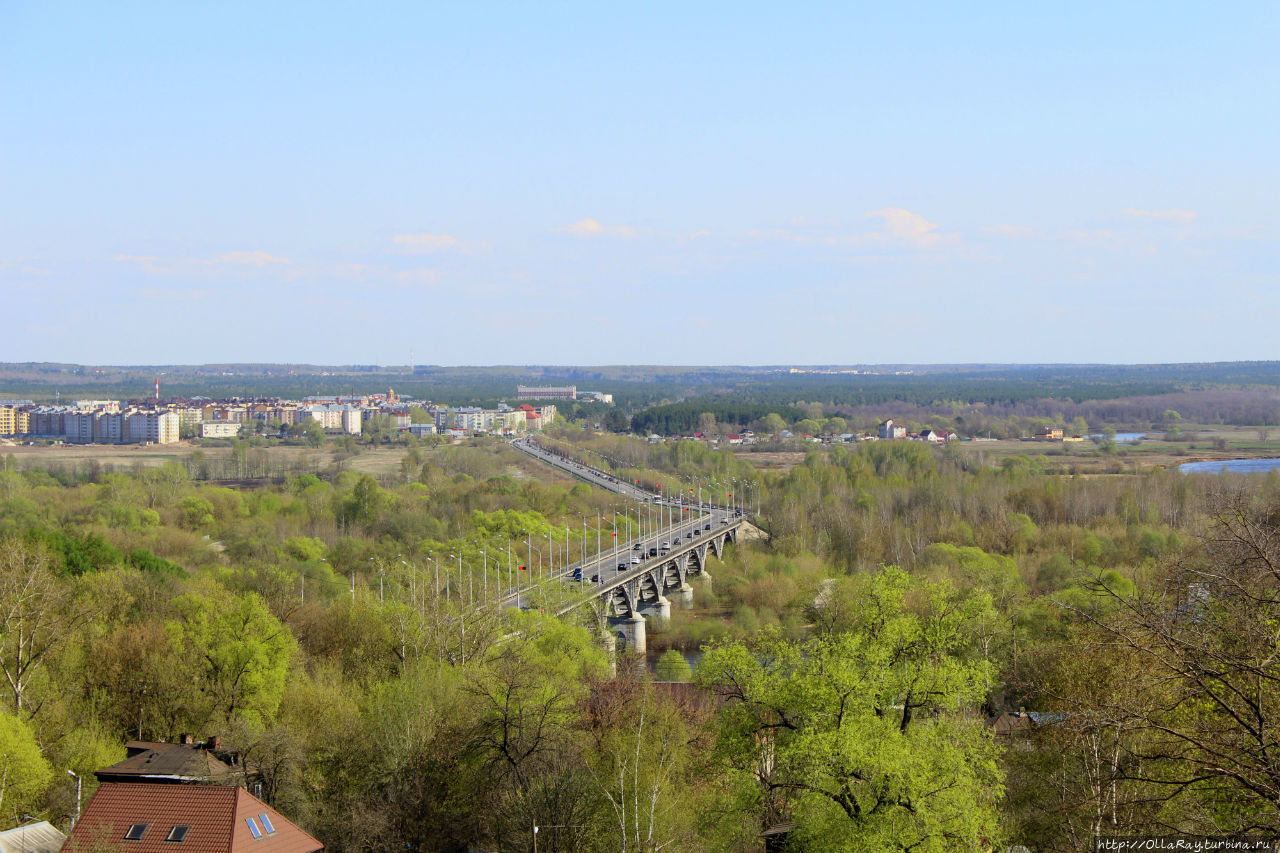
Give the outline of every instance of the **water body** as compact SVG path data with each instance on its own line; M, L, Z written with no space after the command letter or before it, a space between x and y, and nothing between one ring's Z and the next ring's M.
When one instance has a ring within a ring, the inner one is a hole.
M1145 432L1117 432L1114 437L1115 443L1135 443L1145 438L1149 434ZM1100 441L1106 437L1101 434L1091 434L1085 437L1095 439Z
M1273 470L1280 469L1280 458L1254 458L1250 459L1217 460L1185 463L1178 466L1178 470L1184 474L1195 473L1205 473L1216 474L1226 471L1232 473L1265 473Z
M704 653L700 650L690 651L679 650L692 670L696 671L698 665ZM658 660L664 652L653 651L651 650L646 653L645 663L651 675L653 673Z

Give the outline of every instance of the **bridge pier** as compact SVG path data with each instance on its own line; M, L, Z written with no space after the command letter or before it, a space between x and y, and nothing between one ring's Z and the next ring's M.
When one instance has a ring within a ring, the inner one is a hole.
M603 620L597 627L596 635L600 646L608 657L611 677L617 677L617 640L610 628L607 620Z
M663 620L669 620L671 612L671 601L660 594L655 602L642 602L638 609L642 615L657 618Z
M611 619L608 621L617 639L622 641L623 648L621 650L631 654L644 654L647 650L647 634L644 616L634 612L631 616Z
M678 590L681 606L686 609L692 608L694 599L694 589L687 582L681 584Z

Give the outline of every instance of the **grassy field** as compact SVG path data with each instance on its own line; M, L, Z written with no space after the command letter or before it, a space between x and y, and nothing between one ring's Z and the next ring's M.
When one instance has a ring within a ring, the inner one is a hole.
M1185 424L1180 427L1185 440L1167 440L1158 432L1135 444L1117 444L1108 452L1092 441L1073 443L1008 440L965 442L955 446L955 451L977 459L981 464L1000 466L1010 457L1034 457L1044 470L1066 473L1103 474L1157 467L1174 467L1187 462L1280 456L1280 429L1272 431L1251 427L1231 427ZM189 440L169 445L46 445L30 446L0 439L0 457L12 456L19 466L38 465L72 468L96 465L109 470L132 471L185 460L198 451L216 468L232 458L231 446L202 446ZM275 472L320 472L345 468L385 479L397 475L407 449L397 446L363 447L353 455L344 455L337 447L312 448L276 445L249 450L257 456L259 470ZM760 470L785 471L802 462L807 450L755 452L736 450ZM546 471L531 472L517 461L508 470L513 477L546 476Z

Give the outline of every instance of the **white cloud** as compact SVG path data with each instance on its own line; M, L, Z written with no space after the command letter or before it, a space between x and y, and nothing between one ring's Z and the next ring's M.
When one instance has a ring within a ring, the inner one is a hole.
M934 245L941 239L941 235L936 232L938 225L929 221L924 217L901 208L892 207L878 210L866 214L866 218L878 218L882 220L884 229L888 236L896 240L922 248Z
M445 234L418 233L395 235L393 239L394 244L407 250L426 253L459 248L461 244L457 238L451 235Z
M1178 209L1154 210L1144 210L1131 207L1124 211L1125 216L1136 219L1187 224L1197 219L1199 215L1194 211Z
M579 238L610 237L633 238L640 232L632 226L622 225L607 226L595 219L585 218L554 230Z
M261 269L274 266L291 266L293 261L259 250L225 252L215 258L163 258L153 255L143 255L121 254L114 256L113 262L133 264L149 273L164 274L212 274L216 269L225 274L227 268L252 268Z

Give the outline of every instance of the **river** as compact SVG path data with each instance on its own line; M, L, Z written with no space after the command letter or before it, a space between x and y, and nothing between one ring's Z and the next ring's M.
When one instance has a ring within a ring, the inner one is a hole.
M1231 473L1264 473L1280 468L1280 458L1254 458L1250 459L1215 460L1184 463L1178 466L1178 470L1184 474L1195 473L1204 473L1217 474L1225 470Z

